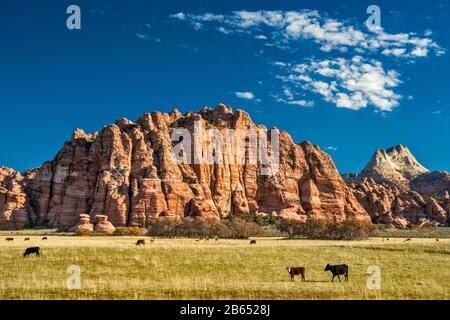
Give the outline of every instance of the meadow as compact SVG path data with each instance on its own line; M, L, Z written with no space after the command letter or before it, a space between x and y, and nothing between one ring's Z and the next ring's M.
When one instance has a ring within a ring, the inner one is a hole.
M375 238L359 241L286 240L271 238L258 238L256 245L249 246L249 240L232 240L158 239L141 247L135 247L136 240L147 237L120 237L98 236L80 237L51 235L47 241L40 240L42 236L15 234L14 241L5 241L6 233L0 233L0 299L450 299L450 239L414 239L407 241L402 238ZM323 270L327 263L335 264L344 263L349 265L349 282L331 282L331 273ZM381 267L381 288L372 290L367 288L367 269L370 264ZM67 269L71 264L80 267L81 288L69 290L66 283L69 276ZM287 266L305 266L307 282L301 282L299 277L292 283L286 270ZM22 257L25 247L40 246L42 250L41 257ZM30 237L31 241L24 241L24 237Z

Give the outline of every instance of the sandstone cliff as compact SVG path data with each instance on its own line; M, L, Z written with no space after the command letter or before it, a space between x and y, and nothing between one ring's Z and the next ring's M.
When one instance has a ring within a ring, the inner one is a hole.
M24 178L20 173L8 168L0 167L0 229L6 230L23 228L27 223L29 219L29 215L27 199L23 185Z
M183 115L176 110L169 114L160 112L146 113L135 122L125 119L120 119L96 133L87 134L81 129L75 130L70 141L66 142L54 159L45 163L39 168L28 171L21 175L5 168L0 176L2 187L0 194L0 227L21 228L26 223L46 222L50 227L73 226L82 221L89 225L89 219L82 214L88 214L92 221L98 216L105 216L115 226L143 226L151 218L168 215L187 216L199 216L218 219L226 216L262 212L283 217L303 220L312 217L341 221L350 218L370 220L369 216L340 176L330 156L309 142L295 143L287 132L281 132L279 138L279 170L273 175L261 175L268 165L251 160L252 154L246 152L243 163L234 163L224 156L219 162L186 164L177 162L173 155L173 150L178 145L170 139L174 130L185 129L192 133L196 124L203 128L216 128L224 138L229 130L262 130L267 133L264 139L271 153L275 152L270 147L271 138L265 126L256 126L245 111L240 110L232 111L230 107L220 105L213 109L207 108ZM219 154L234 154L234 141ZM202 143L202 149L211 151L211 146L206 138Z

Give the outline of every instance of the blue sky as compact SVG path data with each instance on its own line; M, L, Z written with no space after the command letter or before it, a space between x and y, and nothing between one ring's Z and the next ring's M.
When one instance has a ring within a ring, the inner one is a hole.
M222 103L247 110L255 122L288 131L296 141L308 140L319 145L330 154L341 172L359 172L377 148L386 148L400 143L408 146L422 164L432 170L450 170L449 107L450 62L449 1L319 1L114 1L41 1L30 4L20 1L5 0L0 2L0 133L1 139L0 164L20 170L38 166L44 161L52 159L76 127L92 132L122 116L135 120L143 113L156 110L167 112L176 106L183 112ZM81 30L67 30L66 25L66 9L71 3L81 7ZM370 4L377 4L381 10L381 30L368 30L364 23L370 15L365 12Z

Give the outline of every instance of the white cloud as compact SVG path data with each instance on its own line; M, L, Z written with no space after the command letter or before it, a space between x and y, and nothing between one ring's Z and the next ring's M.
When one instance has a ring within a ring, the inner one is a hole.
M181 12L168 16L175 19L182 20L182 21L186 20L186 15L182 12Z
M137 33L135 34L136 36L137 37L141 39L148 39L148 36L144 34Z
M273 96L277 102L279 102L290 105L293 105L305 107L311 107L315 106L313 101L309 101L302 99L296 99L296 95L290 88L286 87L285 86L281 95L275 95Z
M229 34L233 32L232 31L227 29L222 26L221 25L218 29L218 31L225 34Z
M312 60L307 63L298 65L288 71L288 75L280 76L285 81L305 90L309 90L322 96L326 102L334 103L337 107L358 110L366 107L370 105L381 111L391 111L398 106L401 96L395 93L392 88L397 87L400 83L397 72L392 70L388 71L384 70L381 63L375 60L366 60L359 56L356 56L351 59L340 58L333 60Z
M445 54L444 50L429 37L433 34L431 30L426 30L422 39L414 33L406 33L394 34L386 33L381 27L370 31L360 30L346 22L326 17L315 10L287 11L244 11L235 11L227 15L220 15L211 13L199 14L200 15L179 13L169 16L181 20L186 20L197 30L202 29L204 23L213 23L218 24L230 32L235 32L251 34L257 39L266 40L267 36L261 35L261 31L264 27L270 31L271 41L268 45L289 49L289 43L302 40L311 40L319 45L319 49L326 52L336 50L343 52L351 48L361 53L365 52L411 58L424 57L432 50L438 55Z
M283 91L284 95L289 99L293 99L294 97L294 95L289 88L285 88Z
M273 63L275 66L284 67L288 66L288 64L284 62L278 61L277 61Z
M406 49L402 48L399 48L395 49L384 49L382 52L383 55L392 55L398 57L402 56L406 51Z
M426 57L428 54L428 49L423 47L417 47L419 48L415 48L411 53L413 55L419 57Z
M291 105L295 105L305 107L312 107L314 106L314 102L313 101L299 100L293 100L291 101L287 101L286 103Z
M196 30L205 29L210 26L225 34L238 34L247 35L259 40L264 40L265 45L295 52L297 42L311 41L320 50L328 53L334 51L338 53L355 52L355 56L351 59L337 58L325 60L307 59L305 63L295 64L290 61L276 61L270 63L280 68L280 72L276 77L284 82L282 92L273 97L279 102L293 105L312 106L313 102L305 100L303 91L309 91L320 95L324 100L341 108L356 110L372 106L379 112L391 111L398 106L402 97L393 90L400 85L399 74L394 70L385 70L382 64L375 58L381 55L394 59L405 59L413 60L433 55L440 56L447 52L430 38L434 33L430 30L425 30L422 37L413 32L392 34L381 28L371 29L360 29L347 21L330 18L315 10L287 11L251 11L241 10L225 15L212 13L200 14L179 13L169 16L176 19L185 21ZM237 97L250 100L255 98L252 92L235 92Z
M245 92L235 92L236 97L243 99L249 100L253 100L255 97L254 93L247 91Z
M325 148L326 150L333 151L337 151L338 149L338 148L333 146L329 146Z
M182 43L179 47L183 49L190 50L188 51L198 52L199 50L199 48L197 47L193 47L183 44Z

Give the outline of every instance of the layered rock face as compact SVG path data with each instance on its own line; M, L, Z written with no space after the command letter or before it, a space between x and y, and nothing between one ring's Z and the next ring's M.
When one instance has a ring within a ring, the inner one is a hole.
M410 182L410 188L422 194L430 196L441 196L445 195L445 193L450 191L450 173L443 171L434 171L419 176L415 179Z
M115 226L143 226L149 219L161 216L198 216L217 219L233 214L264 213L289 218L304 220L311 217L340 221L352 218L370 221L369 216L342 179L330 157L310 142L295 143L286 131L279 134L279 165L275 171L271 162L254 161L255 154L249 150L252 144L267 146L269 157L276 153L269 130L263 126L256 126L245 111L239 110L233 112L230 107L220 105L213 109L205 108L198 112L182 115L176 110L169 114L155 112L145 114L135 122L121 119L93 134L87 134L78 128L73 134L71 141L66 142L53 161L45 163L41 167L24 173L24 177L9 179L9 189L13 189L11 183L16 184L16 202L11 194L8 201L0 192L0 217L13 227L21 227L16 221L23 221L23 217L29 217L30 222L43 221L54 227L76 225L82 214L88 214L92 221L99 215L104 215ZM172 142L172 135L181 131L195 133L198 128L212 129L226 142L219 148L206 136L200 142L200 149L179 148L183 143ZM212 155L216 161L181 162L174 155L174 150L185 157ZM254 140L252 135L228 139L230 130L248 132L263 132L263 140ZM243 157L237 162L239 148L243 148ZM261 174L272 169L274 174Z
M390 224L400 227L404 227L409 224L424 225L447 225L450 221L450 206L448 206L449 200L443 199L439 201L431 197L424 197L408 188L390 183L378 183L369 178L365 178L362 182L357 184L351 183L354 190L354 194L363 207L370 213L373 222L377 223Z
M19 229L24 228L28 221L29 213L27 209L28 205L24 185L24 178L20 173L8 168L0 167L0 229L5 230Z

